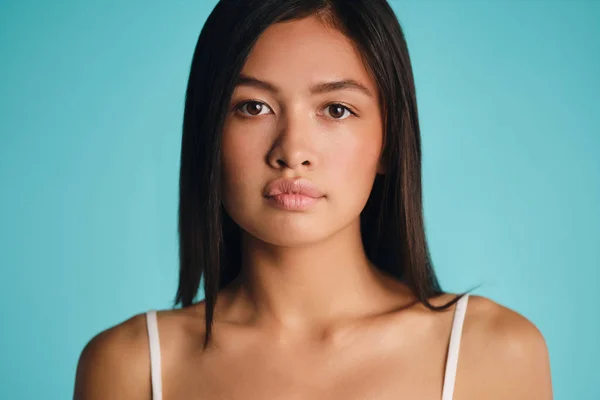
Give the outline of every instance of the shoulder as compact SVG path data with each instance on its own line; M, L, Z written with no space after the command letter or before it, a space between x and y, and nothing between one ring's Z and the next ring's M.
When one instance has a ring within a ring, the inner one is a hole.
M146 314L140 313L98 334L87 343L80 356L77 368L74 400L116 399L146 400L151 398L150 358ZM157 312L163 379L180 364L182 358L201 343L204 335L204 308L202 303L181 309L165 310Z
M474 345L485 347L487 350L511 359L515 361L525 361L547 357L547 349L544 337L536 326L524 316L515 311L497 303L486 297L471 295L468 301L467 314L465 320L464 335L469 337Z
M535 325L519 313L482 296L470 295L468 301L468 305L464 323L459 366L457 377L457 392L462 388L472 393L476 391L485 398L513 398L552 399L548 350L544 337Z
M79 400L89 400L109 398L116 399L150 399L150 364L145 313L134 316L125 321L98 334L87 343L80 356L77 368L74 399Z

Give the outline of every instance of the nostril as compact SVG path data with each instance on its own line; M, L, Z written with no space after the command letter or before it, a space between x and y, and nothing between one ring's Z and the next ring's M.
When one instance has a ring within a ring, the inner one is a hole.
M305 166L310 165L310 163L307 159L307 161L305 161L301 164Z
M287 166L286 165L286 164L283 160L279 159L277 161L278 166L283 167Z

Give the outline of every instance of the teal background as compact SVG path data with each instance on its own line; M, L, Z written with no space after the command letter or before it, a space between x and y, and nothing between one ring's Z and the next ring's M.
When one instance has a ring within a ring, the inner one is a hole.
M0 304L0 399L70 399L77 359L84 345L94 334L148 308L169 308L175 294L177 274L177 186L183 101L189 66L197 36L215 1L142 2L138 1L11 1L0 4ZM406 34L416 75L423 138L426 223L433 257L446 290L460 291L482 283L478 292L522 313L540 328L549 346L556 399L600 399L600 344L600 302L596 291L600 278L600 1L429 1L392 1Z

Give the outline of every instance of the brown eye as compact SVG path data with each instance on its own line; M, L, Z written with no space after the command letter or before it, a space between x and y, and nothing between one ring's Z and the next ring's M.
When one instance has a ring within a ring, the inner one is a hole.
M263 107L264 106L260 103L256 102L250 102L252 103L248 103L247 106L248 112L252 115L259 115Z
M249 101L239 105L236 109L242 111L242 113L251 116L257 116L263 114L263 110L268 110L268 106L266 104L256 101Z
M348 107L335 103L337 104L331 104L326 107L329 111L329 115L333 118L335 119L342 120L354 114L352 111L350 111ZM348 112L348 114L345 113Z

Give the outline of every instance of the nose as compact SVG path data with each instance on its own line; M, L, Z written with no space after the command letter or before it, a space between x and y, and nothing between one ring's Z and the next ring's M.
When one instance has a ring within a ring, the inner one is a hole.
M279 169L300 169L311 170L315 168L317 164L317 156L312 138L314 135L314 127L310 126L310 118L293 118L288 118L280 129L278 135L267 157L267 162L272 168Z

